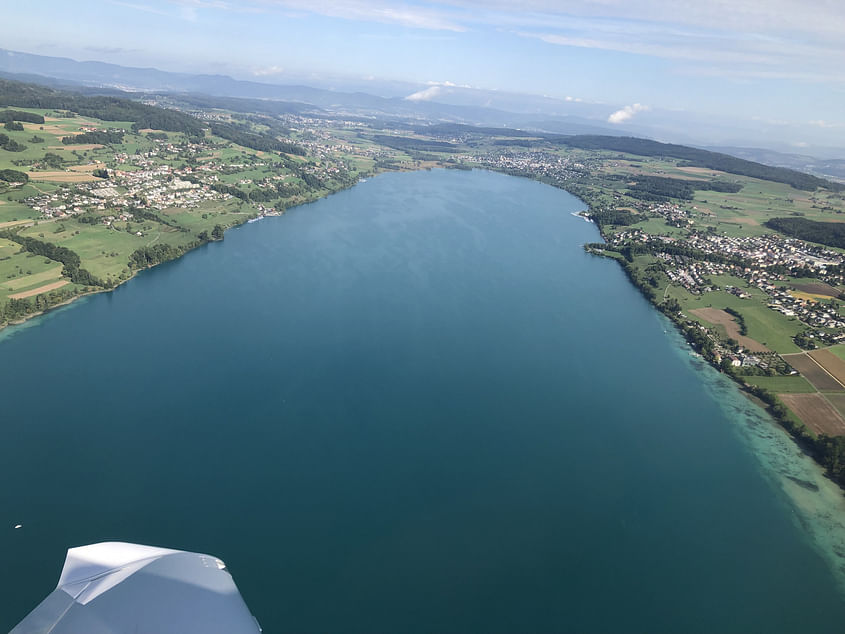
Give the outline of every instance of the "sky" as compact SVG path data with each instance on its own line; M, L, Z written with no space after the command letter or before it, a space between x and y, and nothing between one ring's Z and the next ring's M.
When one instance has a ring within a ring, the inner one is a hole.
M825 142L845 147L845 2L838 0L510 0L445 0L441 2L370 0L100 0L96 2L41 0L35 5L23 1L5 6L0 47L26 52L190 72L216 72L249 79L282 83L342 76L375 86L378 80L398 80L420 85L416 98L436 98L438 87L453 85L537 95L608 105L606 124L628 126L656 112L692 112L721 117L783 134L795 147Z

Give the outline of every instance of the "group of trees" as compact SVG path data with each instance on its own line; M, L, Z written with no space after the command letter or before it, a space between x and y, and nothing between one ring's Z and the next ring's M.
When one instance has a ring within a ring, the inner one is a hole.
M132 213L133 217L138 220L150 220L174 228L181 229L180 225L176 223L166 216L166 214L159 214L149 209L139 208L134 206L129 208L129 212Z
M122 143L126 131L116 129L105 131L91 131L76 135L67 136L62 138L63 145L82 144L98 144L105 145Z
M423 151L446 152L457 152L458 148L454 144L443 141L437 141L413 138L409 137L402 137L387 135L377 135L373 135L373 140L378 144L402 151Z
M64 160L61 156L55 153L51 152L47 152L43 158L42 157L41 163L46 166L54 169L58 169L63 166Z
M27 174L23 172L18 171L9 169L2 169L0 172L0 181L15 183L24 183L28 182L29 178Z
M629 226L646 219L646 218L629 210L621 209L597 209L590 212L590 216L600 228L607 225L624 226Z
M814 242L838 248L845 248L845 223L815 221L799 217L777 217L764 222L765 226L792 237L807 241Z
M12 152L18 152L22 151L26 149L26 145L19 143L12 139L6 134L0 133L0 148Z
M245 147L260 151L277 152L302 156L306 154L305 149L291 141L283 141L270 134L262 134L251 131L250 126L227 123L213 122L211 126L211 132L215 135Z
M48 293L39 294L33 297L17 299L10 299L4 304L0 304L0 323L15 321L37 312L40 312L65 301L76 295L77 291L72 287L69 286L51 291Z
M664 202L672 198L687 200L692 200L696 190L703 190L736 193L742 189L742 184L738 183L723 181L687 180L674 178L653 176L637 176L635 184L628 187L628 195L641 200Z
M45 120L43 116L38 114L15 110L5 109L7 110L0 111L0 121L8 122L13 121L25 122L38 124L40 125L45 123Z
M730 307L726 307L724 311L734 317L734 318L738 325L739 329L739 334L744 336L748 334L747 327L744 317L740 312Z
M174 259L183 254L182 250L169 244L164 243L160 243L151 246L147 246L137 249L130 255L129 262L129 266L134 269L142 269L150 267L160 263Z

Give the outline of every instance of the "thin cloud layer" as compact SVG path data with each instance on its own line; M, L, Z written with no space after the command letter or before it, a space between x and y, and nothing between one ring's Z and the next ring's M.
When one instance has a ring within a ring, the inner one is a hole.
M839 61L845 57L845 3L820 0L801 2L794 0L718 0L706 2L695 0L643 0L633 3L621 0L522 0L517 6L506 0L444 0L440 2L394 2L386 0L245 0L235 4L218 0L172 0L195 10L210 9L261 11L285 10L346 20L396 25L418 30L463 32L488 27L554 45L614 51L670 60L680 64L679 71L688 74L710 74L714 69L735 77L785 76L813 81L845 81Z

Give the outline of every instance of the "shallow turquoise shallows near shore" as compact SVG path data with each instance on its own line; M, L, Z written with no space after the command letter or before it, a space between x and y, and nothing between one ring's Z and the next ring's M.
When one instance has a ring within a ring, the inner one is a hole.
M123 540L211 553L225 559L250 607L267 632L842 632L845 604L836 552L843 540L841 497L787 438L728 381L695 359L670 327L628 282L615 262L584 254L581 244L598 239L595 227L571 215L582 203L562 191L531 181L484 172L435 171L384 175L316 203L228 232L225 239L137 277L111 294L94 296L5 333L0 343L2 410L0 513L0 629L9 629L55 586L66 547L107 540Z

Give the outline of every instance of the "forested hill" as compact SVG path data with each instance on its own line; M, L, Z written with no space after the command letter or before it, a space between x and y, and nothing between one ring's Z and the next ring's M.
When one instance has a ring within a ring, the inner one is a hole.
M165 109L118 97L102 96L86 96L76 93L53 89L42 86L14 81L0 79L0 106L10 107L43 108L72 111L82 116L88 116L107 121L133 121L135 130L148 128L185 133L191 136L203 136L205 127L198 119L178 111Z
M728 155L675 144L667 144L641 138L589 135L559 138L559 142L570 147L585 149L618 151L641 156L674 158L687 161L690 166L700 167L787 184L797 189L811 191L821 187L834 191L845 191L845 185L833 182L801 172L785 168L768 166Z

